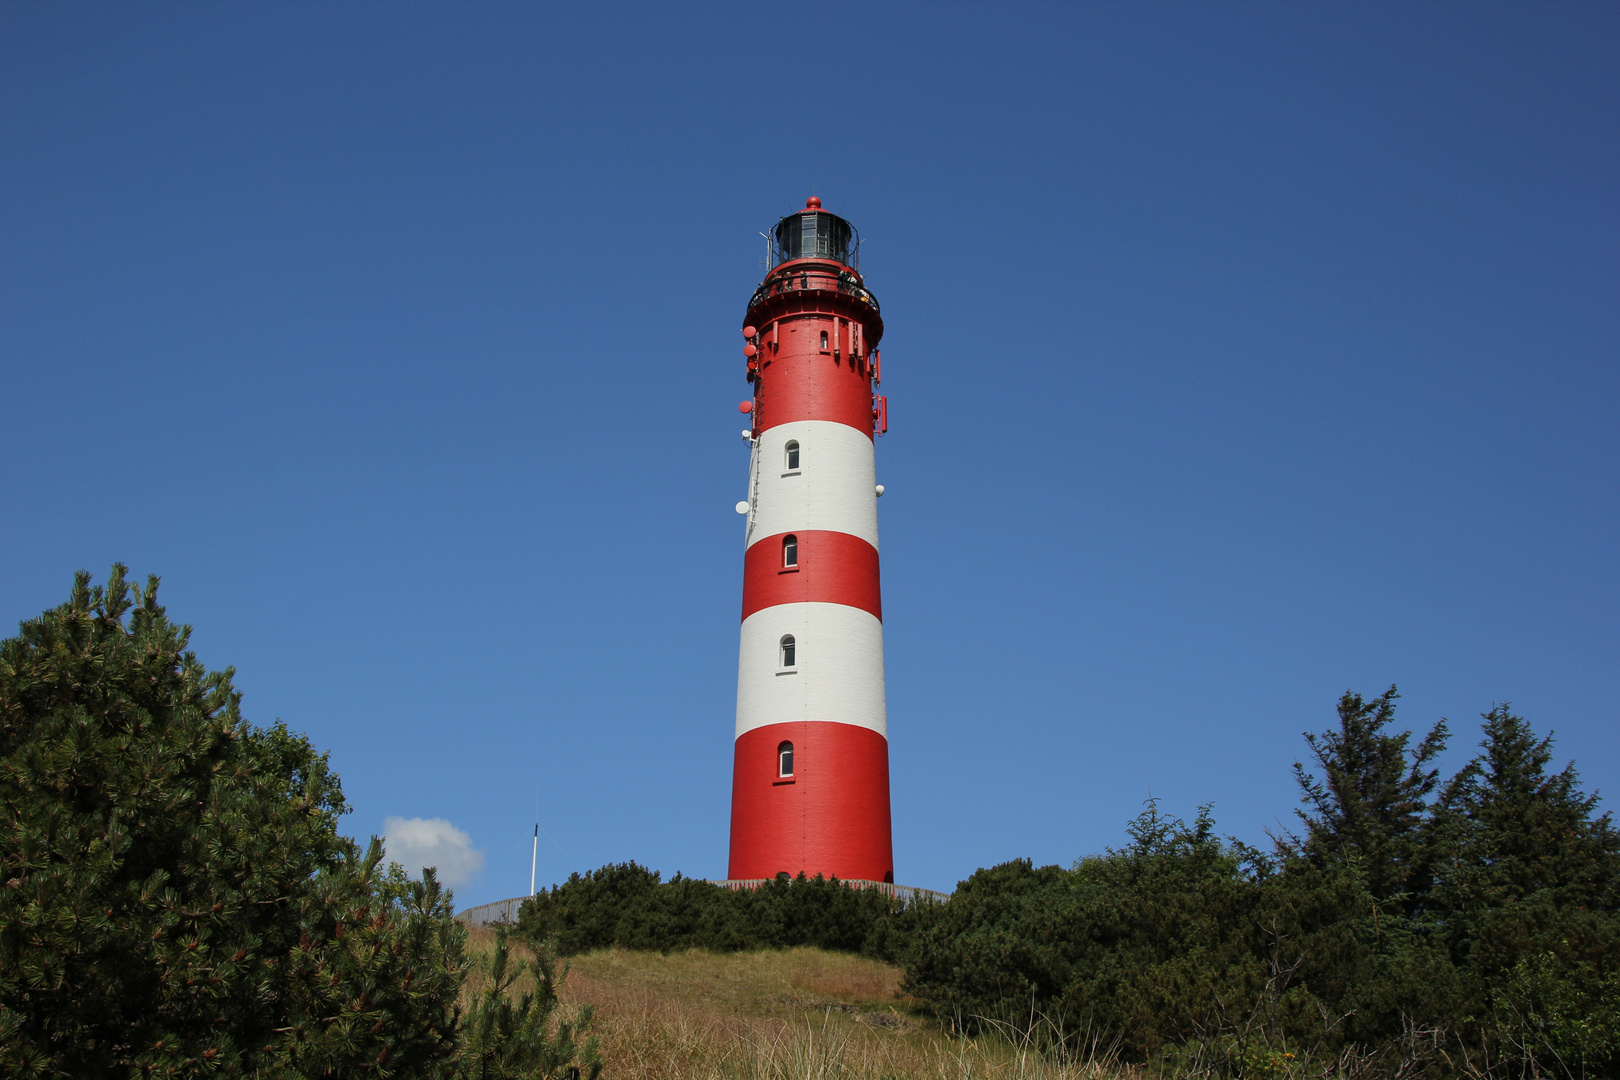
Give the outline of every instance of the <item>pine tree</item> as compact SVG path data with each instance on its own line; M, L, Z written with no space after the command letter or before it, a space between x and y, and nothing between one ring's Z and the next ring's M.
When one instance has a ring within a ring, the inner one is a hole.
M157 578L136 590L117 565L104 589L78 574L68 603L22 624L19 635L0 643L0 1076L440 1076L454 1067L464 930L450 920L450 899L431 878L413 883L379 874L380 846L363 854L335 830L346 804L325 757L280 725L262 730L243 721L231 671L207 672L188 648L190 628L172 624L156 601Z
M466 1023L460 1075L470 1080L561 1080L566 1076L579 1077L582 1068L586 1080L597 1080L603 1064L594 1035L579 1044L575 1040L588 1029L592 1016L591 1006L582 1006L572 1019L551 1020L559 1005L558 990L568 971L559 964L554 941L537 942L532 960L512 960L510 948L510 926L498 924L493 951L478 966L485 985L473 1001ZM530 974L535 987L516 996L512 988Z
M1439 721L1416 747L1408 749L1412 732L1390 733L1398 691L1394 686L1371 701L1347 690L1338 703L1339 730L1306 735L1320 778L1297 761L1293 768L1307 809L1297 811L1307 830L1304 837L1284 845L1320 864L1358 862L1372 896L1381 903L1400 897L1404 908L1413 907L1427 887L1426 828L1428 797L1438 784L1438 770L1429 766L1445 745L1448 735L1445 720Z
M1446 832L1447 862L1442 872L1448 907L1455 912L1521 903L1534 897L1556 904L1614 911L1620 904L1620 838L1608 813L1598 814L1599 796L1583 794L1574 762L1555 774L1547 771L1552 759L1553 736L1537 739L1529 723L1503 703L1484 715L1482 752L1447 785L1438 804Z
M1553 737L1537 738L1529 723L1503 703L1484 715L1482 750L1443 790L1436 809L1437 875L1433 904L1442 938L1476 990L1472 1009L1490 1052L1528 1076L1549 1068L1569 1075L1610 1076L1620 1071L1620 1040L1614 994L1620 990L1620 838L1608 813L1598 813L1598 796L1583 794L1574 764L1551 773Z

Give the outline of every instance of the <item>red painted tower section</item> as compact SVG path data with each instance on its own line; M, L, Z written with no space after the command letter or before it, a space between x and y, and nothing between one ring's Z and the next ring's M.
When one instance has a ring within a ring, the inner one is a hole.
M754 396L742 408L752 416L749 499L738 508L747 513L729 878L769 878L780 872L893 882L877 522L873 437L887 429L886 400L874 392L881 376L877 346L883 331L878 305L857 269L858 238L851 226L811 198L804 211L782 218L773 233L772 268L749 302L744 326L746 371Z

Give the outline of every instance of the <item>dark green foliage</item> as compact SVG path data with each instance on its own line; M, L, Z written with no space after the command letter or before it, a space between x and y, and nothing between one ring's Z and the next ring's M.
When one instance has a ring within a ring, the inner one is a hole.
M1613 910L1620 905L1620 882L1613 873L1620 837L1607 814L1597 815L1598 797L1582 795L1573 763L1557 774L1546 773L1552 758L1552 737L1537 739L1526 721L1502 705L1485 715L1483 751L1446 786L1437 809L1441 847L1447 857L1439 863L1436 899L1448 912L1463 913L1499 908L1536 898L1555 905Z
M521 906L518 928L532 942L554 940L564 956L610 946L665 951L699 948L723 952L804 945L893 959L914 924L927 918L933 905L907 905L875 890L852 888L834 879L790 879L784 874L756 889L738 890L677 876L663 883L658 873L629 862L571 876L567 882L536 895Z
M1018 861L975 873L904 949L907 988L958 1029L1026 1029L1063 1054L1103 1041L1126 1058L1207 1075L1284 1075L1305 1067L1370 1076L1618 1076L1620 1057L1620 841L1594 796L1582 795L1573 767L1550 775L1551 744L1503 706L1485 715L1483 753L1429 801L1439 777L1429 764L1446 737L1443 723L1409 751L1409 734L1392 732L1394 689L1369 702L1349 693L1339 703L1339 729L1310 740L1322 778L1295 767L1305 801L1307 834L1268 855L1216 837L1206 809L1191 825L1161 816L1152 804L1129 828L1132 844L1062 869Z
M1612 1072L1591 1075L1620 1075L1620 1041L1614 993L1620 978L1620 838L1608 814L1597 814L1597 797L1582 794L1574 765L1550 775L1552 737L1537 738L1526 721L1502 705L1485 715L1483 751L1447 785L1436 808L1438 859L1432 905L1441 919L1437 933L1458 965L1474 975L1470 1005L1483 1033L1504 1053L1538 1062L1603 1061Z
M364 857L335 831L345 803L325 758L283 727L258 730L242 721L230 671L207 673L186 646L190 629L169 623L157 601L155 578L141 592L126 584L119 566L103 590L79 574L69 603L21 626L20 636L0 643L0 791L5 831L0 861L0 1020L6 1032L0 1065L16 1075L96 1076L154 1069L234 1075L260 1069L290 1075L430 1074L452 1054L462 962L460 940L447 925L448 901L432 882L381 890L376 847Z
M1563 1073L1601 1077L1620 1075L1620 976L1612 961L1616 945L1611 941L1606 951L1611 961L1605 965L1571 956L1573 949L1563 948L1524 956L1497 989L1486 1027L1498 1059L1510 1065L1522 1062L1528 1072L1556 1075Z
M1130 826L1131 846L1080 861L1070 870L1018 861L980 872L961 884L934 924L921 932L911 946L905 987L970 1032L990 1021L1026 1029L1033 1014L1045 1017L1044 1031L1073 1038L1104 1031L1129 1058L1146 1059L1170 1043L1181 1043L1249 1018L1253 1002L1271 974L1258 938L1263 896L1254 885L1258 852L1216 837L1206 811L1192 825L1161 816L1153 804Z
M451 900L429 873L421 883L380 871L382 849L375 839L364 853L335 830L345 802L325 757L283 726L258 729L243 721L230 670L208 673L187 648L189 628L170 623L156 600L156 578L138 591L117 566L104 589L79 574L68 603L22 625L18 636L0 643L0 1076L449 1077L461 1075L457 1055L465 930L451 918Z
M1338 702L1339 730L1305 736L1321 776L1312 775L1301 762L1293 766L1308 810L1299 812L1307 831L1296 852L1319 863L1356 861L1365 875L1369 892L1381 901L1412 896L1425 888L1427 800L1438 781L1438 770L1428 766L1445 745L1449 733L1442 719L1418 745L1409 751L1410 732L1389 732L1398 695L1394 687L1370 701L1348 690Z

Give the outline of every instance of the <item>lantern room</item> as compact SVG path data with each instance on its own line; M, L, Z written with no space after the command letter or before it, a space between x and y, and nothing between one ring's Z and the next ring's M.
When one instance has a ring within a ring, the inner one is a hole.
M774 229L773 265L800 259L821 259L833 261L846 266L855 266L859 241L858 233L848 221L820 208L820 198L810 197L806 210L783 217Z

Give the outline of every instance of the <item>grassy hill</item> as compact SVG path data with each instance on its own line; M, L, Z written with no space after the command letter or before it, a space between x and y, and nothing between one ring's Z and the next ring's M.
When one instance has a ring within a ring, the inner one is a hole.
M781 950L721 955L695 951L667 955L610 948L574 957L563 996L566 1005L589 1001L598 1011L593 1029L601 1038L606 1061L605 1080L832 1080L1103 1080L1134 1075L1103 1060L1061 1067L1018 1047L1016 1039L952 1039L899 992L900 969L866 958L809 948ZM471 952L486 952L492 947L493 931L474 930L468 942Z

